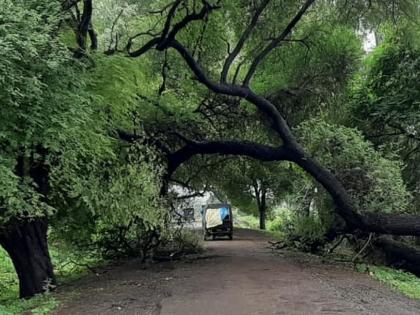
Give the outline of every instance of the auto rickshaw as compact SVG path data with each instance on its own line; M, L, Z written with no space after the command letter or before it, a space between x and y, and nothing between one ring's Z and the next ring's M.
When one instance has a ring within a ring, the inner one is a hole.
M234 238L233 237L233 225L232 210L230 204L209 204L202 207L202 220L203 232L204 240L208 240L210 237L214 240L218 236L226 236L230 239Z

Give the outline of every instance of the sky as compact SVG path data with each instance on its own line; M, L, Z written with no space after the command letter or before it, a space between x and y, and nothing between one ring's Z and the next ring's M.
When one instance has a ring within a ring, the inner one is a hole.
M364 39L363 42L363 46L366 53L368 53L372 51L376 46L376 41L374 33L371 31L366 31L363 35Z

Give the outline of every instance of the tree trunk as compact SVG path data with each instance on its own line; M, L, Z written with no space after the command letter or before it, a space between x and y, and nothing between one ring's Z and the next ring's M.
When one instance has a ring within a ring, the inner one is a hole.
M266 229L266 223L265 225L266 219L266 198L265 196L266 192L264 188L260 187L261 185L257 180L253 180L252 186L254 190L256 202L257 204L259 215L259 227L262 231Z
M261 189L261 195L259 207L259 214L260 219L259 222L261 231L266 229L266 193L265 189Z
M385 254L386 258L386 263L395 267L401 268L406 270L420 277L420 251L419 249L397 241L387 237L379 237L374 243L375 247L380 250L380 252Z
M308 155L298 146L294 151L293 158L290 160L303 168L307 172L319 183L325 188L332 198L336 206L337 213L345 220L349 229L359 229L367 232L371 232L380 234L384 234L412 236L420 236L420 216L414 215L394 213L388 214L385 213L357 212L349 196L341 183L329 170L322 166L314 159Z
M13 263L19 279L20 295L21 298L30 298L37 294L45 292L52 288L55 283L52 264L48 249L47 238L47 233L48 225L46 220L36 219L37 220L28 221L11 225L4 230L0 235L0 244L8 253Z
M265 230L266 228L266 212L265 208L261 208L259 212L259 227L261 230Z

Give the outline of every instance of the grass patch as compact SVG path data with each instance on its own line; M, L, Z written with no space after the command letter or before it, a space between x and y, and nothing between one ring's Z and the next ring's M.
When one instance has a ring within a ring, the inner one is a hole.
M18 279L12 263L6 252L0 247L0 315L16 315L25 314L44 315L48 314L58 306L59 302L54 295L48 293L40 295L28 300L23 300L18 298L19 294L19 290ZM83 276L89 273L91 267L96 267L104 263L100 256L91 252L80 252L73 249L69 248L62 244L53 244L50 248L50 252L55 268L55 273L59 284L67 283Z
M234 225L238 227L250 229L258 229L259 227L259 218L251 214L246 214L240 211L237 211L233 210L237 213L233 213L233 215Z
M410 273L383 266L369 266L369 274L376 279L385 283L389 285L397 291L402 293L411 298L420 299L420 279L414 275Z
M18 280L12 262L4 250L0 247L0 315L18 315L27 312L31 312L32 314L41 315L47 314L52 310L57 307L58 301L48 293L29 300L22 300L18 298L19 294L19 289Z
M0 315L19 315L23 313L27 314L42 315L47 315L59 305L59 302L52 296L48 294L37 296L29 300L21 300L16 298L10 299L5 300L0 302Z
M5 308L5 306L8 302L12 302L19 294L18 280L12 263L6 252L0 247L0 313L1 315L5 314L9 314ZM14 312L10 314L15 314Z

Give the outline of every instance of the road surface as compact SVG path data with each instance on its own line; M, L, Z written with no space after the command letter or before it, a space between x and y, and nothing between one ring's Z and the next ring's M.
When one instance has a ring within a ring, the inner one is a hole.
M205 242L206 253L199 259L170 263L160 263L146 268L134 260L111 268L98 276L93 275L63 288L66 299L55 314L60 315L110 314L139 315L266 315L274 314L295 315L337 314L346 315L420 315L420 302L412 300L390 290L387 286L372 279L367 275L358 273L343 265L331 264L323 264L316 259L308 259L304 256L286 251L282 252L272 252L267 246L268 237L263 233L247 230L238 230L233 241L225 240Z

